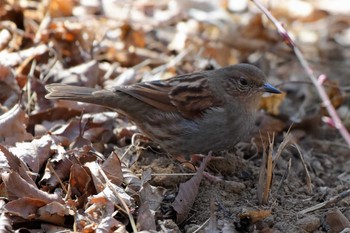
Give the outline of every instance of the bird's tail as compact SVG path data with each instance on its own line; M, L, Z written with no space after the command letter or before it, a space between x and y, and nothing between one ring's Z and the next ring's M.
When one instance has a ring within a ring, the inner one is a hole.
M102 105L107 106L113 108L118 108L117 103L115 100L116 96L113 91L105 90L98 90L93 88L74 86L62 84L50 84L45 86L45 87L49 93L44 98L51 99L61 99L81 102Z

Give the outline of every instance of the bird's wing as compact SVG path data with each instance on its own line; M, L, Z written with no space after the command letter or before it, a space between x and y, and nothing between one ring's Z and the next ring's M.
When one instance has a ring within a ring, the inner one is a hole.
M148 82L135 84L130 86L123 86L115 88L116 90L127 94L137 99L158 109L167 112L177 111L176 107L171 102L169 97L169 93L172 88L173 87L167 83L169 82L153 81L152 82Z
M199 117L209 108L221 106L221 101L216 98L210 90L209 87L207 78L201 73L195 73L197 74L179 76L163 81L156 81L141 83L126 87L119 87L118 90L130 95L160 110L167 112L178 112L185 117L190 119Z

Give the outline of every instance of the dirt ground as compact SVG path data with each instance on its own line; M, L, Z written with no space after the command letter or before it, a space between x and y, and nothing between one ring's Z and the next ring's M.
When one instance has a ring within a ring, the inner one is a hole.
M332 199L349 188L344 179L348 178L347 168L348 164L349 149L343 144L335 142L341 140L336 130L321 126L313 138L305 138L299 145L303 153L304 162L302 162L296 147L288 146L283 152L274 170L268 202L262 205L258 204L258 192L259 174L262 164L262 154L253 149L248 143L239 143L237 151L224 152L216 159L209 164L206 170L219 179L203 178L199 187L199 191L188 217L178 228L183 232L194 232L204 223L208 220L212 222L215 232L336 232L343 223L339 222L339 210L347 219L350 213L348 207L349 197L342 198L321 208L305 213L301 212L322 202ZM165 187L171 190L170 197L178 189L178 184L190 178L170 174L187 173L183 164L163 154L156 155L144 153L135 166L135 172L151 168L153 174L167 174L171 176L156 176L151 181L152 185ZM305 163L310 174L312 191L308 189L305 169L303 163ZM203 232L211 232L208 224L203 227ZM334 213L338 214L331 220L325 220ZM275 141L276 147L283 139L282 137ZM329 151L335 152L337 156L330 156ZM328 140L329 135L333 135L332 141Z

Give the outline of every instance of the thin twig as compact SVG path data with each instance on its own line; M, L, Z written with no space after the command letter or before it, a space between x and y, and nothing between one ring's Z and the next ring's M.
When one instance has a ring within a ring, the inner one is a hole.
M47 167L52 173L56 178L59 183L60 183L61 187L66 194L68 193L68 191L66 187L63 183L61 179L53 167L51 163L52 163L51 158L49 161L48 159Z
M291 38L286 30L278 21L264 6L259 0L251 0L267 17L274 25L285 43L293 50L296 56L309 77L312 82L316 88L317 91L333 122L334 126L340 133L350 147L350 134L344 126L341 120L331 102L325 90L322 85L322 82L319 82L310 66L300 50L295 43ZM325 79L325 75L321 75L318 79Z
M303 166L306 176L307 188L309 193L312 193L312 184L311 177L309 172L305 161L304 158L303 154L302 154L300 149L298 145L297 144L293 144L293 145L297 150Z
M335 196L330 198L330 199L326 201L313 206L298 212L298 214L305 214L322 208L327 207L331 204L336 203L345 198L349 196L350 194L350 189L347 190Z
M194 232L193 230L193 233L197 233L201 231L201 230L205 228L205 226L209 223L210 219L209 217L205 222L200 225Z

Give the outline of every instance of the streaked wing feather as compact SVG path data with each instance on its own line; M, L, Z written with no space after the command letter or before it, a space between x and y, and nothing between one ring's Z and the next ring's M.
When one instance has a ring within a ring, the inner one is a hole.
M171 102L169 97L169 93L172 87L165 82L154 81L154 82L145 83L141 83L130 86L122 87L117 87L116 89L132 96L137 99L154 107L160 110L167 112L172 112L177 110L175 106Z
M223 103L218 99L215 96L209 88L208 79L201 74L202 73L198 73L187 77L187 78L182 80L179 84L174 87L170 93L171 103L175 105L182 115L189 118L193 118L200 117L207 109L215 107L220 107Z
M132 96L160 110L167 112L175 112L177 111L187 118L194 118L201 117L204 112L209 108L221 106L221 101L216 98L210 90L209 87L207 78L201 73L194 73L196 74L179 76L165 81L156 81L145 83L140 83L132 86L115 88L116 89Z

